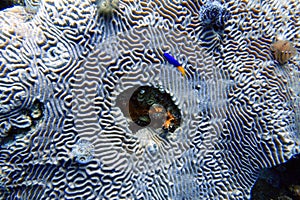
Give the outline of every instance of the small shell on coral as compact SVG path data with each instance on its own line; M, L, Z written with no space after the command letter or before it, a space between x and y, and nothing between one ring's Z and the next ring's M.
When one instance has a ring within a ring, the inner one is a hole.
M295 56L297 52L295 48L294 48L292 43L286 40L279 40L271 45L271 51L272 51L275 58L280 64L284 64L285 63L294 56Z
M108 16L112 15L113 11L118 8L119 4L119 0L98 0L98 7L97 5L98 9L98 13L104 15L104 16Z

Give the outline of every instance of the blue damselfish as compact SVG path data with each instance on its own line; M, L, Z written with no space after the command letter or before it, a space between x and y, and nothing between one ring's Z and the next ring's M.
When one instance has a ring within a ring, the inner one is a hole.
M168 62L176 67L177 67L177 69L181 72L184 77L185 75L185 70L182 66L174 57L169 54L165 52L164 55L164 56L167 60Z
M174 57L169 54L165 52L164 55L164 56L168 62L176 67L181 66L181 65Z

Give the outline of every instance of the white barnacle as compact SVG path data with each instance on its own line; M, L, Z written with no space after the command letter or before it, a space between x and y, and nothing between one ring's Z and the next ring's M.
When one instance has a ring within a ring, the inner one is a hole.
M93 145L88 141L84 139L80 139L74 146L72 150L72 154L75 158L75 161L81 164L85 164L89 162L89 161L93 159L94 155L94 145Z
M118 8L119 4L119 0L98 0L97 6L98 12L99 14L104 16L108 16L112 15L113 11Z

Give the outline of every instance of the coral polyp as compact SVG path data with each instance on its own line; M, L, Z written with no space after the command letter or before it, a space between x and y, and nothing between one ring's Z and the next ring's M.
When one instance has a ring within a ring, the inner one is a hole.
M229 12L220 2L216 1L209 1L208 3L204 5L200 8L199 15L201 23L205 26L214 26L218 28L222 28L224 27L226 22L231 18L231 14Z

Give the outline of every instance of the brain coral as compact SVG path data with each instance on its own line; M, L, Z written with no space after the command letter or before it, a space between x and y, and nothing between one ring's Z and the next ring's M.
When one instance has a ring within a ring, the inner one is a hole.
M293 43L298 52L300 47L300 27L299 16L300 4L293 0L285 1L232 0L221 3L232 16L221 33L201 25L199 10L207 3L203 1L139 1L123 0L114 5L110 18L99 14L103 1L87 0L41 0L36 14L27 12L24 7L16 7L0 12L0 153L0 198L5 199L241 199L250 198L250 190L262 169L283 163L299 152L299 96L300 62L297 56L281 67L274 59L269 46L280 36ZM186 76L182 76L178 70L164 59L163 52L170 52L185 68ZM78 141L83 141L91 148L87 154L81 152ZM90 155L87 162L78 162L78 155Z

